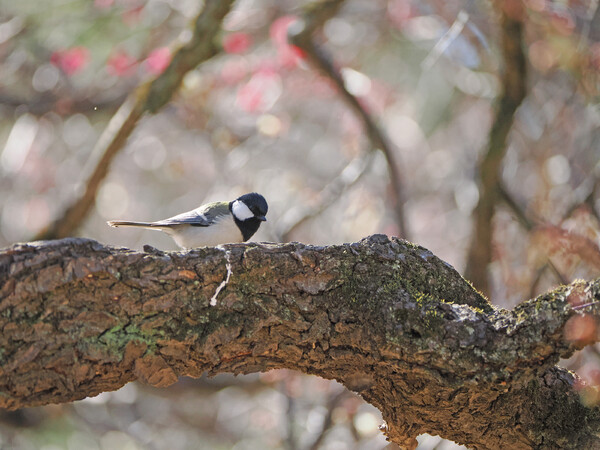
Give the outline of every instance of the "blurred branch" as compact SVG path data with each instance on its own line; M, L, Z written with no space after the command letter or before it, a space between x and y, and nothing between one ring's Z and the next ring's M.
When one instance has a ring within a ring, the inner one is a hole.
M467 11L461 8L454 22L446 32L438 41L423 61L421 65L423 71L429 71L439 58L462 32L469 19L469 15Z
M591 215L595 218L598 223L600 223L600 216L597 211L595 201L596 197L596 193L598 186L598 181L596 178L593 188L589 194L585 199L583 203L587 205Z
M542 281L542 278L548 267L547 263L537 269L535 272L535 275L532 280L530 285L529 294L529 298L534 298L538 292L540 282Z
M516 201L513 197L507 190L503 183L499 182L498 186L498 190L500 198L509 209L513 212L521 226L527 231L531 231L534 227L533 221L528 217L525 211Z
M597 0L592 0L590 3L590 10L594 10L592 11L590 20L586 24L587 29L585 30L585 34L586 38L596 42L600 40L600 2Z
M155 113L168 102L179 87L186 73L219 52L219 47L214 40L221 27L221 22L232 6L233 0L207 0L202 11L195 20L192 38L175 52L170 63L163 73L154 79L139 86L127 99L112 118L93 151L94 168L87 180L84 193L67 208L63 215L38 235L35 239L55 239L73 234L93 207L98 189L108 172L113 159L123 147L144 113Z
M501 200L512 210L520 224L521 224L526 231L531 232L534 228L533 221L530 220L524 210L518 204L507 190L502 182L499 181L498 188ZM567 284L568 282L567 278L559 271L549 256L546 263L538 269L530 290L532 297L537 288L537 286L546 268L550 268L560 284Z
M322 423L320 432L316 437L314 441L307 448L310 450L317 450L320 448L321 444L327 433L331 428L333 424L333 413L336 407L347 397L352 395L345 389L331 395L330 396L326 405L327 411Z
M596 209L595 200L599 182L597 175L594 172L589 176L574 190L575 200L565 213L565 218L569 217L579 208L583 205L586 206L592 216L600 223L600 217Z
M594 345L590 345L592 346L586 347L586 350L594 356L599 364L600 364L600 350Z
M30 99L21 98L5 93L0 93L0 104L13 109L24 106L26 107L26 111L34 115L39 116L43 115L51 111L57 111L57 104L60 104L60 110L59 114L65 114L65 108L68 113L88 113L93 110L94 111L108 109L113 109L122 104L126 97L125 95L120 95L108 99L78 98L55 94L43 94Z
M286 242L290 240L291 236L295 230L307 221L319 215L333 205L349 187L353 185L366 173L372 162L375 154L370 152L352 160L341 172L337 177L323 188L318 194L319 200L315 206L298 206L289 208L277 223L277 234L279 241Z
M492 259L493 227L493 217L499 195L499 188L501 177L501 164L506 151L508 136L513 124L516 111L526 96L526 60L522 45L523 31L522 19L524 14L523 7L520 3L512 0L508 2L495 2L500 11L501 44L504 68L502 76L502 93L497 105L494 122L490 131L487 151L479 166L480 198L477 206L474 211L474 228L468 254L465 276L478 289L486 295L490 294L488 275L488 266Z
M561 240L565 242L570 240L579 243L575 245L569 245L570 250L577 255L591 267L599 267L597 259L600 250L596 244L586 238L575 233L568 233L560 227L548 227L541 224L536 224L534 220L530 219L524 209L516 201L506 188L501 181L498 187L500 198L512 211L523 228L528 232L543 232L549 228L561 230L550 240L555 243ZM594 202L595 196L598 186L597 176L593 173L575 189L575 200L564 214L563 221L570 217L575 211L583 205L596 220L600 221ZM548 255L546 263L538 269L530 290L532 297L537 290L537 286L546 268L550 268L559 283L568 284L569 280L553 263L550 255ZM570 239L566 238L565 233L567 233Z
M366 109L355 96L350 93L346 88L341 72L335 65L332 57L323 46L318 46L314 41L312 36L315 31L336 14L345 1L342 0L327 0L312 4L305 10L304 18L289 29L289 38L292 43L303 50L312 64L326 76L332 80L344 99L359 117L363 123L365 130L374 150L378 149L382 151L386 159L392 187L392 206L395 212L396 222L399 229L399 235L408 240L409 236L404 211L404 190L398 162L391 144L382 129L380 129Z
M279 391L283 391L287 401L286 416L286 435L285 442L287 450L296 450L298 449L295 430L296 414L297 402L294 396L289 393L287 389L284 388Z
M354 244L320 247L301 244L231 244L185 252L140 252L104 246L93 240L76 238L16 245L0 251L0 406L11 409L42 404L67 402L115 389L134 379L159 388L173 384L182 376L252 373L285 368L336 380L381 410L388 439L413 450L419 433L439 435L474 448L560 448L599 448L600 406L581 402L575 374L556 366L557 362L599 339L596 329L600 320L600 281L578 281L522 303L511 311L495 309L452 268L423 247L377 234ZM226 277L227 282L213 307L210 300Z
M534 238L536 237L546 244L548 254L567 254L576 255L592 270L596 273L600 272L600 249L595 239L591 239L574 231L570 231L558 226L551 226L549 225L536 228Z

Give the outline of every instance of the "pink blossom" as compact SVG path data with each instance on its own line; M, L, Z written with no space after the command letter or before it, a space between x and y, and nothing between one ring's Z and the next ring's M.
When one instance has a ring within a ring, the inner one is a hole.
M306 53L298 47L289 43L288 38L288 28L297 20L298 20L296 16L289 15L283 16L275 20L270 27L270 37L277 49L279 63L285 67L296 67L300 62L306 58Z
M396 27L400 28L414 15L411 4L410 0L394 0L388 4L387 12L390 20Z
M285 80L285 89L286 93L295 97L296 98L304 98L308 97L325 99L333 97L337 91L336 86L330 78L310 72L302 71L297 71L286 75Z
M262 89L254 83L247 83L242 87L238 90L237 97L237 102L240 107L244 110L248 112L254 112L258 110L263 101L263 96Z
M131 74L135 68L137 61L131 56L123 50L117 50L110 55L107 61L107 69L110 74L121 77L122 76L127 76Z
M140 4L124 11L121 16L123 21L126 25L131 27L137 24L140 20L141 14L144 8L144 4Z
M292 15L287 15L277 18L271 25L269 33L271 40L278 46L285 45L289 45L287 37L287 32L290 25L295 22L298 18Z
M114 0L94 0L94 6L99 9L107 9L114 5Z
M281 94L282 89L280 76L272 70L262 70L255 73L250 80L239 89L237 95L237 104L244 110L248 112L263 112L269 110L277 100Z
M221 80L226 84L230 85L239 83L247 76L248 72L248 63L244 57L239 56L237 57L228 58L224 63L220 73Z
M595 69L600 69L600 43L595 43L590 46L590 61L592 65Z
M566 10L556 9L549 14L550 20L555 29L560 33L566 36L568 36L572 34L575 28L575 22L573 16Z
M81 46L77 46L65 50L53 52L50 58L50 62L54 65L60 68L68 75L72 75L85 67L89 61L90 58L89 51L86 47Z
M170 62L172 57L170 49L167 47L159 47L161 48L154 49L148 56L145 61L145 67L148 72L154 75L159 75L166 69Z
M294 45L288 45L284 46L279 46L277 50L278 50L278 59L281 66L289 68L293 68L299 65L302 61L306 59L306 53L300 48Z
M231 53L240 54L246 52L252 44L252 37L247 33L239 32L231 33L224 37L223 42L223 47L226 53Z

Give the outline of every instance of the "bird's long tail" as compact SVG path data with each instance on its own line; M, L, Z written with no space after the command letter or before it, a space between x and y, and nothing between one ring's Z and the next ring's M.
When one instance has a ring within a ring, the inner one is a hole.
M144 222L128 221L122 221L116 220L114 221L108 221L107 224L112 227L138 227L159 230L163 227L155 223Z

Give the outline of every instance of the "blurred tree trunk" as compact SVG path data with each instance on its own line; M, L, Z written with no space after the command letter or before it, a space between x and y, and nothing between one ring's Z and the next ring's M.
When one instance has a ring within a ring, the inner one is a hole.
M486 295L490 295L491 291L488 278L488 266L493 258L493 218L500 194L502 162L508 146L508 137L513 124L516 111L526 96L527 86L526 74L527 64L523 49L524 15L523 4L511 0L506 2L497 2L496 5L500 12L501 45L504 68L501 80L501 95L497 101L494 122L490 131L486 153L479 165L479 185L480 197L474 213L474 227L469 248L465 275L474 285L478 289Z
M593 314L582 315L581 308L592 311L600 290L600 281L575 283L526 302L511 312L493 308L451 267L424 248L378 234L355 244L315 248L300 244L237 244L182 253L163 253L148 247L145 253L106 247L92 240L76 239L15 245L0 252L0 386L0 407L13 408L71 401L118 388L135 379L156 386L168 386L184 375L197 377L204 373L249 373L284 367L337 380L380 409L387 424L382 428L389 439L406 448L415 448L417 435L428 432L476 448L599 448L600 408L582 404L573 374L554 365L594 339L594 332L582 341L566 341L564 334L576 319L595 320ZM584 305L575 309L570 302Z

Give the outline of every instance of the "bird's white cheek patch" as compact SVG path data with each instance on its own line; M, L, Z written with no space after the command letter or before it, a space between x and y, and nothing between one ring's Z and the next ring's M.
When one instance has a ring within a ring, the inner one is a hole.
M247 206L247 205L240 201L236 200L232 206L232 213L238 220L243 221L254 217L254 215L251 211Z

